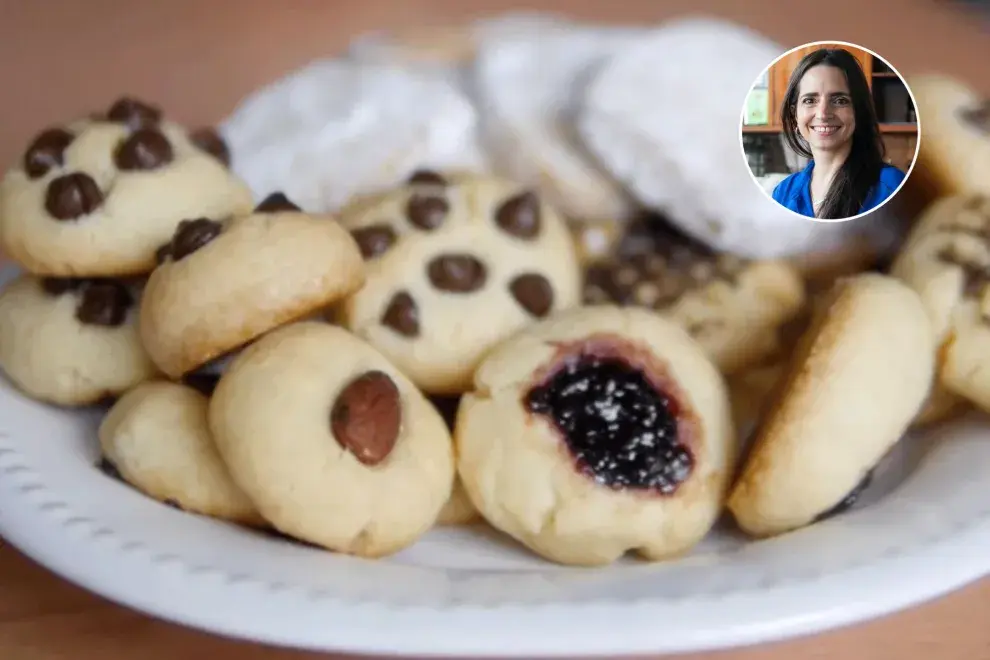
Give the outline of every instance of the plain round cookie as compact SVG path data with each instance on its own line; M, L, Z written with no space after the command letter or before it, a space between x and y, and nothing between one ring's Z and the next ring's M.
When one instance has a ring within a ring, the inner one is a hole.
M466 525L476 522L480 516L466 492L459 476L457 476L450 496L437 518L436 525L441 526ZM429 398L446 423L452 435L455 429L460 396L445 396Z
M764 537L791 531L821 519L848 505L880 460L903 435L923 405L931 387L935 362L932 329L920 299L910 288L890 276L867 274L841 280L835 285L800 342L782 385L782 394L772 402L727 505L741 528L750 535Z
M990 379L987 368L990 364L990 286L990 207L990 196L970 194L942 198L925 209L891 268L891 274L903 280L919 294L933 325L939 360L939 381L946 390L970 401L985 410L990 410Z
M20 161L0 182L0 250L30 271L40 275L102 277L146 274L155 267L155 250L169 239L181 219L202 217L219 219L248 212L252 205L250 190L226 168L226 146L213 131L190 131L164 118L158 109L131 99L120 99L106 114L47 129L34 138Z
M606 565L631 550L653 561L684 554L706 535L719 515L735 464L736 445L725 381L698 344L677 325L647 310L603 306L571 310L533 326L494 349L476 371L474 391L463 396L455 436L459 472L468 495L488 522L546 558L561 564ZM635 438L638 444L616 448L607 429L615 427L627 444ZM556 409L549 402L576 398L581 403ZM561 431L560 419L574 420L570 436ZM623 431L637 424L635 436Z
M580 303L580 275L573 240L562 218L524 186L496 178L467 176L451 180L432 172L422 172L417 180L341 215L341 223L352 232L366 260L367 282L343 303L339 314L343 325L375 346L429 394L458 394L469 389L474 368L490 348L530 323Z
M369 557L383 557L409 546L431 527L451 493L455 470L451 437L440 414L402 373L371 346L342 329L324 323L301 322L274 330L244 350L233 362L217 386L210 404L210 425L221 454L238 484L247 492L265 518L283 533L340 552Z
M313 314L360 288L365 277L362 259L354 240L332 217L305 215L281 195L274 194L250 215L221 223L202 218L183 222L161 254L164 261L149 277L140 313L141 338L150 356L163 372L174 379L242 345L276 326Z
M96 280L43 278L23 274L7 284L0 293L0 368L21 391L38 400L65 406L89 405L119 394L156 375L158 371L141 344L138 330L137 307L141 292L140 281Z
M148 381L122 395L102 420L98 433L103 457L127 483L152 498L185 511L254 526L264 526L264 522L248 498L232 480L216 449L208 425L208 398L194 389L181 384L164 381Z

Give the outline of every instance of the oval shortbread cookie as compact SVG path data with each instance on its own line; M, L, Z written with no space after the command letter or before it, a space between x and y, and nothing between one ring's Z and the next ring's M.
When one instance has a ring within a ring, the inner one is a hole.
M849 505L882 457L899 440L921 408L931 388L935 362L932 328L920 299L909 287L889 276L866 274L839 281L821 304L809 328L800 341L780 391L763 420L740 477L727 504L741 528L753 536L770 536L805 526Z

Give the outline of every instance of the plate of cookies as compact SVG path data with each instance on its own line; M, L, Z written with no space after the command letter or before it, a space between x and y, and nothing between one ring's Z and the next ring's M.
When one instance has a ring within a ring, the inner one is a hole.
M544 14L509 14L436 35L367 34L341 56L315 62L249 95L215 128L179 125L153 101L124 94L86 116L38 129L0 184L0 248L9 260L0 280L0 535L60 575L117 602L168 620L230 636L308 649L432 656L575 656L672 652L742 645L804 634L874 617L944 593L990 572L989 422L987 285L990 280L990 207L971 171L951 158L962 140L990 155L976 98L963 84L935 74L912 82L930 147L919 162L941 193L916 213L894 203L849 223L815 223L781 214L751 180L738 144L738 112L676 74L677 53L728 50L705 84L742 100L759 70L785 49L738 25L697 17L653 26L602 26ZM701 98L686 125L671 98Z

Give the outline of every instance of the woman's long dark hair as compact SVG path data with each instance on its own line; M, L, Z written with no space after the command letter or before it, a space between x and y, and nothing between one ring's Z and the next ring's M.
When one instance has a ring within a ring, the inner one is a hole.
M858 214L871 188L877 184L884 163L885 149L868 81L855 56L845 49L830 49L822 48L806 55L792 73L780 110L784 138L789 146L797 153L810 159L813 155L809 145L798 130L796 114L800 83L806 72L814 66L823 65L832 66L843 71L848 84L856 122L850 153L833 179L816 217L824 219L839 219L852 217Z

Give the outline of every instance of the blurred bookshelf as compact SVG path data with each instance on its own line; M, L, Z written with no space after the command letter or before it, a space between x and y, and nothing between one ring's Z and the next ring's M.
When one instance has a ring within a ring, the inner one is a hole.
M846 48L857 58L869 83L890 163L906 171L910 166L914 156L918 133L916 112L905 82L881 59L866 51L841 44L816 44L793 51L774 64L754 86L749 95L743 120L743 144L754 172L758 177L768 173L794 171L794 163L789 168L784 164L788 159L782 156L770 156L782 149L781 126L778 113L792 72L804 56L817 49L831 47ZM759 163L766 163L766 171Z

